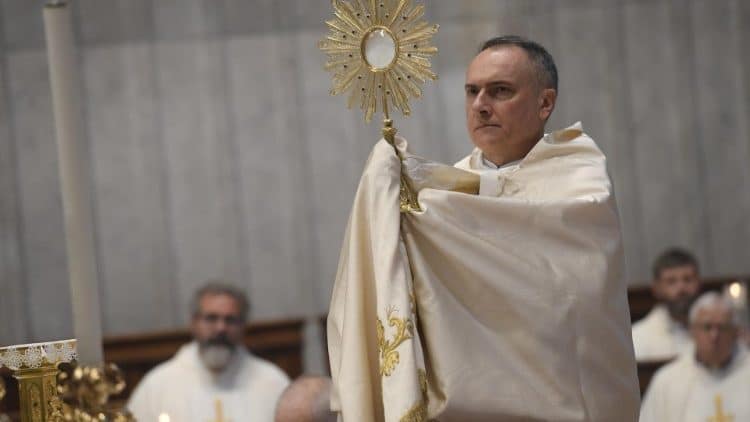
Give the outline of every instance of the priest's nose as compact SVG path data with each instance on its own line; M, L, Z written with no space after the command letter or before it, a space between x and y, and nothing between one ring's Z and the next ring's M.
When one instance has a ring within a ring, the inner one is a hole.
M215 326L215 330L217 333L221 333L223 334L227 333L228 329L228 325L225 319L220 318L217 322Z
M484 119L488 118L491 114L491 108L489 104L487 95L484 90L481 90L474 99L472 103L472 110Z

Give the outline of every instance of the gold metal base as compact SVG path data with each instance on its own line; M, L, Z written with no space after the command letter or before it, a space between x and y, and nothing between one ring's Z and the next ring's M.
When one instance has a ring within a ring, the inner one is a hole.
M57 389L57 376L59 372L55 364L45 364L38 368L28 369L19 369L15 371L13 375L19 382L20 408L20 412L21 422L33 422L62 421L62 404L58 396Z
M400 209L401 213L421 211L416 193L406 177L405 174L402 163L400 182L400 190L399 194L400 204ZM383 137L388 143L392 145L398 156L401 162L403 160L403 156L395 144L395 136L398 130L393 125L393 121L387 117L384 121L384 126L382 130Z
M82 422L99 421L122 422L133 422L134 418L128 411L114 408L109 404L110 396L118 394L126 387L121 372L117 366L110 363L103 366L86 366L66 365L61 367L61 372L58 378L59 384L58 390L62 399L62 407L63 421Z

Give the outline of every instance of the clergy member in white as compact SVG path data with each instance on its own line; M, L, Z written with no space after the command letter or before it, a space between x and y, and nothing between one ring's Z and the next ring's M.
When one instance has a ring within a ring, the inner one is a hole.
M385 140L375 146L360 181L342 248L328 320L328 345L334 387L331 403L344 422L453 421L547 421L636 422L640 403L627 302L618 214L603 154L579 124L545 135L544 126L553 109L557 94L557 71L551 56L541 45L519 37L507 36L488 40L470 64L466 76L466 113L469 136L478 149L454 168L410 154L405 139L395 139L403 160ZM420 210L399 214L399 190L402 168L418 196Z
M688 321L688 314L690 307L700 291L699 265L694 256L687 251L677 248L672 248L665 251L655 260L652 271L653 275L652 292L658 303L648 315L634 324L632 333L636 358L639 361L662 360L671 359L684 352L691 346L691 339L687 329Z
M249 305L244 293L232 286L218 282L210 282L196 292L193 302L191 329L194 341L182 347L172 359L158 366L148 373L134 391L127 406L138 421L161 421L160 416L166 414L171 422L206 421L227 421L272 422L278 398L289 383L288 377L276 366L249 353L242 343Z
M744 345L737 341L738 337L737 316L734 312L731 301L715 292L709 292L698 298L690 312L690 332L694 341L694 350L689 350L673 362L665 366L657 372L646 392L641 413L640 422L732 422L750 421L750 357Z

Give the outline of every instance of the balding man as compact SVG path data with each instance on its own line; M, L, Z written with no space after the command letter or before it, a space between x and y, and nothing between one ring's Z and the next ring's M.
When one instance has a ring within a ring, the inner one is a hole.
M331 381L328 377L306 375L299 378L292 383L283 393L278 403L276 411L276 422L336 422L336 416L330 409L330 401Z
M538 43L516 36L502 36L486 41L469 65L464 83L466 124L474 150L453 167L411 155L404 139L395 139L403 159L383 140L375 146L363 174L350 217L328 318L328 347L334 386L331 403L344 421L373 422L385 420L496 421L588 421L631 422L637 419L640 402L627 301L618 213L603 154L579 123L550 133L544 129L557 101L557 69L549 52ZM416 191L421 212L402 208L401 174Z
M658 371L646 393L641 413L640 422L661 422L750 421L750 357L745 347L738 340L737 320L730 301L717 293L710 292L701 296L691 308L689 316L690 331L695 347Z

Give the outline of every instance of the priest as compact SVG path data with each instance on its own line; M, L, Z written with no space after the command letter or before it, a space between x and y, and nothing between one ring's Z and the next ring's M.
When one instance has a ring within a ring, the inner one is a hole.
M690 332L694 342L694 348L684 353L675 361L660 369L655 375L645 395L640 422L709 422L750 421L750 357L744 345L738 341L738 322L731 301L714 292L708 292L701 296L690 310Z
M380 140L369 158L355 198L342 250L328 320L329 354L334 385L331 403L343 421L595 421L632 422L638 419L639 395L622 264L622 244L616 205L603 154L579 123L549 134L543 130L557 100L557 70L550 54L539 44L513 35L488 40L467 68L465 88L467 128L476 149L453 168L410 154L405 140L397 137L393 146ZM417 195L419 209L400 214L400 175Z
M690 348L692 342L688 330L688 311L700 292L701 285L698 261L690 252L679 248L670 248L662 253L654 262L652 271L653 275L652 292L658 303L644 318L633 324L632 333L636 358L638 361L665 360L672 359Z
M127 406L138 421L248 421L273 422L276 402L289 383L288 377L276 366L249 353L243 345L244 329L248 313L248 301L244 293L231 285L212 280L196 292L193 300L191 329L194 341L182 347L176 356L149 372L133 393Z

